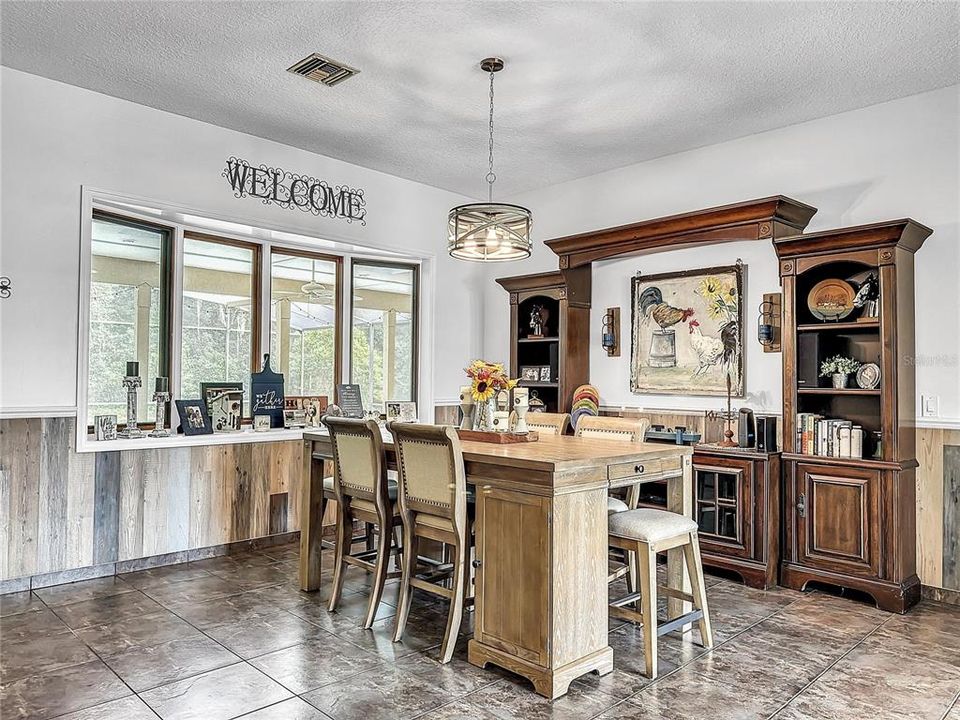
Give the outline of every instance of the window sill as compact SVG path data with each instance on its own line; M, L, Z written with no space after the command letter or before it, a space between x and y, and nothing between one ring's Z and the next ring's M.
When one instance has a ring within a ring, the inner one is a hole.
M236 432L188 436L180 434L173 434L165 438L146 437L134 439L122 439L97 441L91 436L78 439L77 453L104 452L127 450L148 450L184 447L221 445L302 440L304 429L278 429L257 432L251 429L247 429Z

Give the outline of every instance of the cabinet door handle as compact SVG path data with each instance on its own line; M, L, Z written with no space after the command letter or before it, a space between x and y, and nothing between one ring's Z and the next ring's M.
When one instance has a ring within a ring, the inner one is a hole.
M640 474L644 473L644 465L641 464L637 464L634 469L635 473Z
M482 562L478 559L473 559L471 565L476 569L480 568L482 564Z
M801 493L799 496L798 502L796 504L796 508L798 512L801 517L805 517L806 512L805 499L805 494Z

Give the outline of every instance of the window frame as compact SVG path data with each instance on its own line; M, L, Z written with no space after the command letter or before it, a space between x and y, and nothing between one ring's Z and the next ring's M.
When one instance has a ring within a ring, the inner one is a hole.
M333 226L318 231L313 221L300 222L297 216L285 223L261 214L245 214L242 208L228 212L83 185L78 219L80 244L76 349L76 400L70 411L79 418L86 413L89 377L92 222L94 212L114 215L124 221L154 225L170 230L170 297L168 367L172 399L178 399L181 379L180 352L182 337L181 297L183 289L183 240L186 233L242 242L260 247L260 305L257 309L260 323L259 348L269 347L270 317L270 269L268 263L271 249L290 254L306 253L340 259L339 366L335 383L347 383L350 365L350 333L343 328L352 300L352 274L349 269L354 262L384 265L392 263L415 268L417 281L414 374L415 397L421 416L432 418L434 405L433 354L435 342L433 296L435 291L437 253L431 249L390 247L375 238L363 238L364 233ZM294 430L255 434L248 427L246 432L185 437L171 432L171 437L94 441L92 428L81 422L75 423L75 450L80 453L118 450L228 444L296 439L301 434ZM172 400L167 412L167 428L175 428L178 422ZM150 424L137 422L146 430Z
M183 239L176 259L180 266L182 272L185 266L183 261L186 241L193 240L226 246L246 249L252 251L251 285L252 289L251 304L251 340L250 373L257 372L262 358L261 351L263 310L263 284L262 280L263 246L257 243L185 228L183 232ZM182 280L178 295L180 308L178 332L181 357L183 350L182 336L183 326L182 312L184 293ZM178 361L178 372L177 385L179 390L182 382L182 363ZM245 415L240 419L243 424L252 424L252 417ZM174 397L181 399L179 391Z
M334 358L334 394L337 385L343 377L343 366L344 276L344 256L326 254L279 244L271 243L265 254L265 267L269 269L267 276L269 286L265 296L268 300L265 309L267 347L270 347L269 340L272 329L272 315L271 310L273 291L273 258L274 254L335 263L336 272L334 303L335 307ZM330 396L329 402L334 402L334 397Z
M96 219L162 233L160 260L160 286L158 362L158 368L164 371L169 379L172 373L172 349L174 262L177 253L176 246L177 227L163 223L125 215L114 210L108 210L101 207L94 207L90 217L90 226ZM86 420L89 410L89 345L91 321L89 312L93 281L91 272L93 263L91 228L91 244L87 253L86 321L79 331L84 337L84 343L87 347L83 383L85 389L83 405L77 407L78 415ZM138 419L138 427L151 431L156 427L153 419ZM93 425L87 423L88 436L95 433ZM167 402L167 418L171 403ZM84 425L81 419L77 426Z
M411 396L418 405L418 415L420 411L419 404L419 374L420 346L419 342L421 317L420 312L420 264L392 261L384 261L368 258L356 258L351 261L350 270L350 291L349 314L350 323L349 344L351 355L348 371L349 382L354 383L352 353L354 330L355 292L355 275L354 270L357 266L380 267L391 267L411 270L413 274L411 306L411 345L413 352L413 356L411 360Z

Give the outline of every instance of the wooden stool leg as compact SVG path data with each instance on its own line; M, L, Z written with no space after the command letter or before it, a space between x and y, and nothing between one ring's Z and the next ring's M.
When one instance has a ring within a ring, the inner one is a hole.
M368 605L368 609L363 628L368 629L372 626L379 606L387 574L391 555L392 539L392 533L388 525L379 524L379 540L376 558L374 564L374 573Z
M469 549L456 544L453 549L452 595L447 624L442 646L440 662L444 665L451 660L455 647L461 624L464 602L467 567L465 556Z
M403 561L400 596L395 621L394 642L399 642L402 636L409 613L412 597L412 588L409 581L415 576L419 541L417 536L407 533L407 529L412 527L413 522L404 523L404 529L406 544Z
M658 666L657 655L657 577L656 554L650 545L639 541L636 552L639 561L641 590L641 612L643 620L643 627L644 645L647 676L651 679L656 679Z
M694 606L703 612L703 616L699 623L702 644L706 648L711 648L713 644L712 627L710 621L698 538L698 534L695 532L690 534L688 544L684 546L684 554L691 581L692 594L694 598Z
M335 570L330 600L328 608L332 612L338 607L341 597L346 567L345 557L349 554L352 538L352 521L349 510L338 503L338 512L337 517L338 521L335 554Z

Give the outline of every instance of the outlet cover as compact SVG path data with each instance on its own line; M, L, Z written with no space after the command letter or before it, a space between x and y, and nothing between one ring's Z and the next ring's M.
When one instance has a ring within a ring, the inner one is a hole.
M939 417L939 396L935 395L922 396L922 417Z

